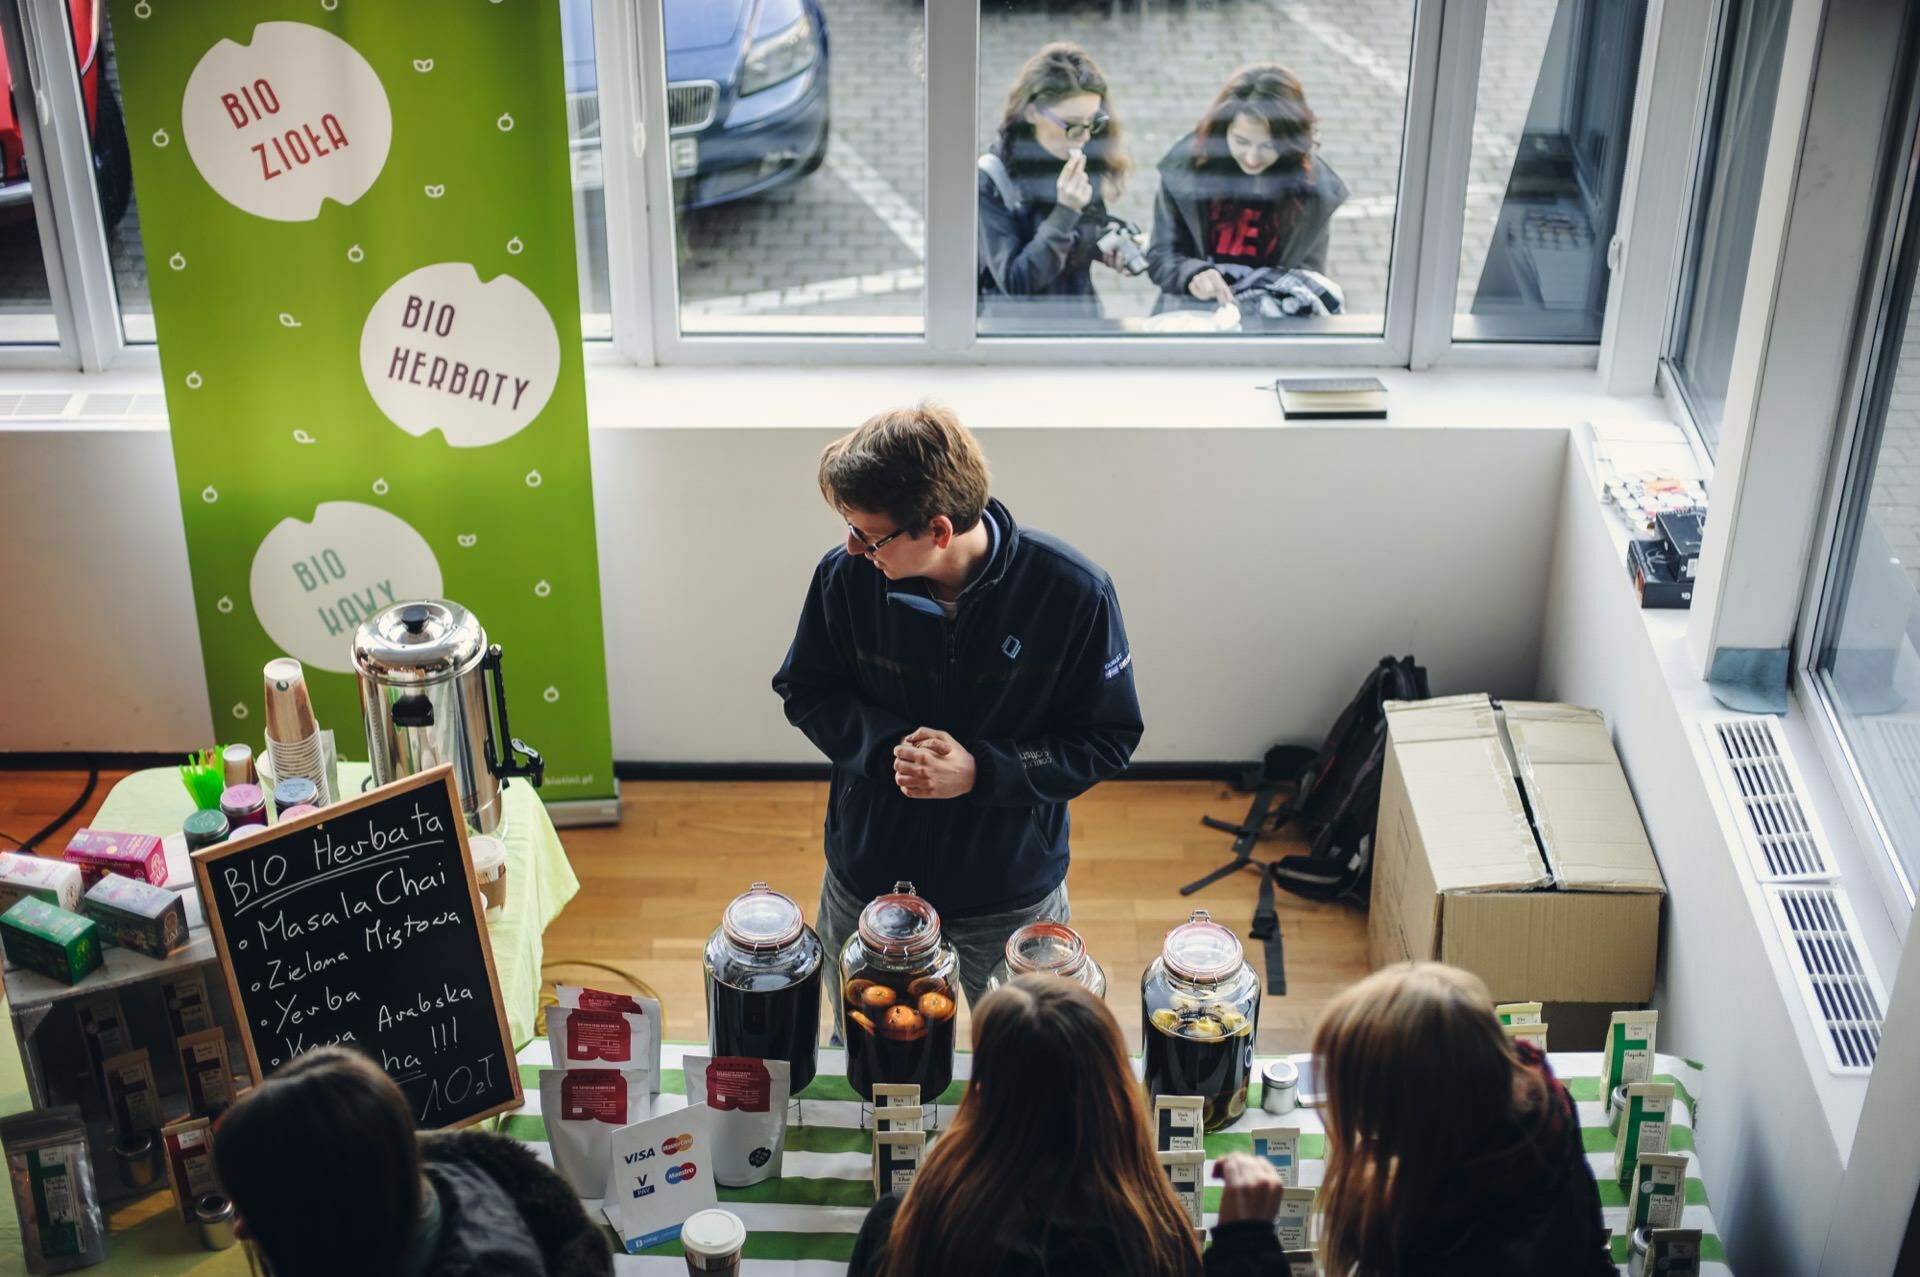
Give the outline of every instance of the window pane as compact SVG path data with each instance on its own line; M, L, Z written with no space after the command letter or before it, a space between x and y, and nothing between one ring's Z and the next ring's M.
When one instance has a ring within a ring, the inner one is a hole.
M1723 18L1715 96L1699 167L1694 217L1683 256L1689 270L1670 357L1676 380L1709 452L1717 450L1738 323L1752 245L1755 216L1770 133L1790 7L1789 0L1730 0Z
M84 100L89 112L95 177L120 307L123 336L128 343L155 341L151 301L127 136L122 110L118 60L114 55L107 5L97 9L103 27L98 48L91 48L86 33L76 29L76 54ZM82 11L76 10L76 28Z
M1820 639L1818 662L1827 696L1891 845L1889 849L1909 884L1920 879L1920 659L1915 656L1920 640L1920 295L1914 292L1915 262L1920 259L1920 233L1910 212L1896 289L1868 380L1872 390L1859 425L1860 445L1835 551L1838 569Z
M926 134L922 5L893 0L663 0L681 331L687 334L919 333L923 330Z
M612 334L600 120L591 0L565 0L561 9L573 195L583 334L587 340L609 339Z
M1608 284L1607 248L1616 227L1647 0L1490 0L1487 11L1465 209L1454 333L1457 340L1599 342Z
M1100 335L1120 333L1383 333L1415 6L1412 0L1292 0L1284 4L1139 0L1129 5L981 0L979 148L1007 178L1003 189L990 162L980 177L979 331L984 335Z
M23 152L22 132L14 111L12 95L0 96L0 344L58 342L59 334L51 298L41 236ZM0 46L0 70L6 70L9 84L16 79L7 67L4 46Z

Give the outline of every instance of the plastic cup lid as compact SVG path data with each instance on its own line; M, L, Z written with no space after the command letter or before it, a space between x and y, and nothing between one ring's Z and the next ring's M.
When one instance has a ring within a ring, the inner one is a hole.
M469 836L469 846L473 862L477 869L497 865L504 865L506 857L506 849L504 843L494 835L475 834Z
M706 1209L690 1215L682 1226L680 1240L684 1250L702 1257L724 1257L739 1251L745 1244L747 1233L743 1221L733 1213L722 1209Z

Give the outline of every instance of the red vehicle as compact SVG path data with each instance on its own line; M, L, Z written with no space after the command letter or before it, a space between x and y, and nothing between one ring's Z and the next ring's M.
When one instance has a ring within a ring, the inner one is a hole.
M104 0L68 0L84 105L88 122L94 172L106 228L115 227L126 212L132 192L131 159L117 92L107 79L104 46ZM5 72L9 93L0 100L0 224L29 220L33 215L31 187L17 117L14 79L0 49L0 72Z

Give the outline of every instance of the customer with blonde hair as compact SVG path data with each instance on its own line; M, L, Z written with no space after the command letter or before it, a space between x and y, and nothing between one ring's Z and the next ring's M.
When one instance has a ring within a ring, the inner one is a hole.
M1440 963L1415 963L1387 967L1339 994L1322 1016L1312 1043L1326 1087L1326 1170L1318 1201L1324 1271L1344 1277L1518 1277L1535 1274L1594 1277L1616 1272L1604 1249L1598 1190L1585 1156L1575 1105L1537 1048L1508 1040L1496 1020L1487 990L1477 976Z

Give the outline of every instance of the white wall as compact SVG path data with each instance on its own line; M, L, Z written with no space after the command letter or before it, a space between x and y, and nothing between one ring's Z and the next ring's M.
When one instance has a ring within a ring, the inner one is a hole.
M1622 567L1621 555L1577 449L1569 447L1541 648L1540 696L1597 707L1605 713L1667 883L1655 1004L1660 1011L1659 1049L1703 1061L1708 1068L1697 1137L1717 1230L1729 1247L1729 1266L1743 1277L1802 1277L1817 1273L1844 1161L1831 1118L1816 1092L1798 1024L1776 979L1776 961L1757 922L1695 755L1696 729L1682 719L1682 708L1707 695L1685 651L1683 612L1648 627Z
M839 535L813 481L819 449L870 412L935 390L980 431L995 471L995 490L1022 520L1069 538L1113 574L1126 612L1148 727L1141 760L1251 759L1279 739L1317 740L1378 656L1412 650L1431 668L1437 690L1532 691L1566 428L1595 411L1592 371L1383 373L1394 389L1394 422L1286 426L1246 369L1131 373L1120 370L616 370L594 367L590 381L591 436L616 758L660 762L816 761L810 745L786 724L768 683L785 650L812 564ZM173 468L163 428L78 430L0 426L0 595L16 605L0 636L0 668L30 673L0 681L0 750L187 750L211 738ZM22 374L1 379L37 391L75 380Z

